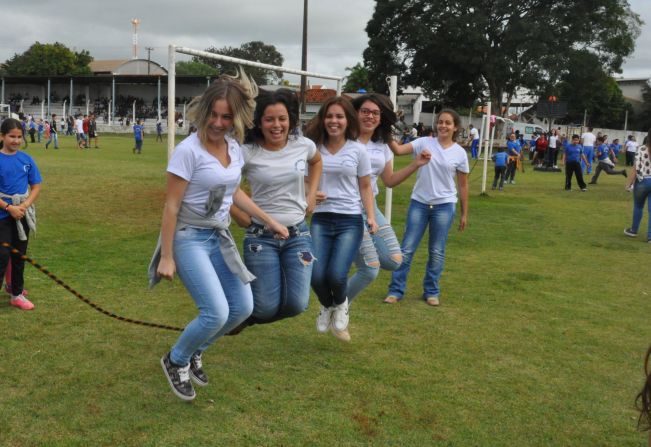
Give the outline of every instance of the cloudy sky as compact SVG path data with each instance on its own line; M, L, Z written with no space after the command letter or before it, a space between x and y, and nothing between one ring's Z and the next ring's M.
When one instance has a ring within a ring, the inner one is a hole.
M160 0L156 2L117 0L104 2L69 0L31 0L3 8L0 29L0 61L4 61L15 54L25 51L33 42L50 43L57 41L77 50L86 49L97 59L130 59L132 52L132 18L140 18L139 35L140 57L147 58L144 46L153 47L152 59L167 66L167 47L170 43L198 49L210 47L236 46L257 39L274 45L284 55L286 67L300 68L303 1L299 0ZM375 2L371 0L312 0L309 5L308 70L326 74L345 75L345 68L362 61L362 53L368 42L365 27L373 12ZM629 0L632 7L648 25L644 25L635 54L625 63L623 75L627 77L651 76L651 0Z

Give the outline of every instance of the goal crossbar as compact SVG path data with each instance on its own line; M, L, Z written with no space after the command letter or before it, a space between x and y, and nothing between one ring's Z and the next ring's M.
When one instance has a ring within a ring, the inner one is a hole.
M344 77L330 75L273 65L241 59L186 47L169 45L168 50L168 108L167 113L168 129L168 159L174 150L176 124L175 121L175 87L176 73L175 69L176 59L176 53L207 58L226 62L235 63L240 65L266 69L315 78L337 80L337 95L341 95L341 84Z

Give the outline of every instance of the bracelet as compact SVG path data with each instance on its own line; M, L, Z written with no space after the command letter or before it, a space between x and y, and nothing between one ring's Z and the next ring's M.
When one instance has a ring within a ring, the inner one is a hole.
M7 204L4 208L4 210L8 212L9 205L10 206L13 204Z

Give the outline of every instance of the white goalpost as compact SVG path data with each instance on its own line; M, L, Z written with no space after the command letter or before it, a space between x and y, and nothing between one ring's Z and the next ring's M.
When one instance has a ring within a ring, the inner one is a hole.
M168 95L167 122L168 128L167 139L168 159L171 155L175 146L175 135L176 131L175 114L176 110L175 107L176 75L175 71L176 53L208 58L241 65L278 71L285 73L300 75L315 78L337 80L337 95L341 95L342 81L343 77L329 75L272 65L241 59L175 45L169 45L168 50Z

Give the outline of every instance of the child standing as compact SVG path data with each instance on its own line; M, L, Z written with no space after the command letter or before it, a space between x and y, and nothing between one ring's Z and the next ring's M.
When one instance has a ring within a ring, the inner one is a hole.
M563 164L565 164L566 177L565 186L565 190L571 190L571 183L572 175L574 174L581 191L585 192L587 189L583 178L581 166L581 161L585 162L586 166L589 162L583 152L583 147L580 143L580 137L576 134L572 136L572 143L566 146L563 155Z
M137 120L133 127L135 142L135 146L132 152L139 154L141 153L142 145L144 137L144 127L141 123L141 120Z
M495 174L492 186L492 189L495 190L499 178L499 191L503 190L503 186L505 177L508 155L504 152L504 148L500 147L497 153L492 156L495 163Z
M30 228L35 231L36 219L33 203L38 197L41 187L41 178L40 173L33 159L23 152L18 151L23 139L21 122L10 118L3 120L0 130L0 243L8 243L19 251L19 254L13 254L7 247L0 247L0 271L3 275L8 264L11 259L11 297L10 304L23 310L32 310L35 306L22 294L24 282L23 274L25 261L20 257L26 253Z
M162 135L162 121L159 119L156 124L156 131L157 135L156 138L156 142L163 142Z

